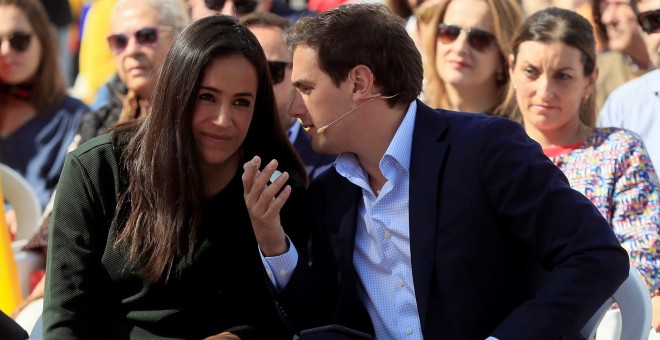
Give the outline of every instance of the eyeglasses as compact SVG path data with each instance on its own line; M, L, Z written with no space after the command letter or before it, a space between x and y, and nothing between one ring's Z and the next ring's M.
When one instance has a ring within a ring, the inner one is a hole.
M453 25L439 24L436 32L437 36L443 44L448 44L453 42L457 39L461 32L467 33L467 40L469 45L477 51L482 52L496 43L496 39L493 34L484 30L475 28L463 28Z
M8 34L5 38L0 37L0 45L6 39L9 43L10 48L18 52L22 52L26 51L29 47L31 41L32 33L20 32L12 32Z
M286 66L287 67L293 66L291 62L275 61L268 61L268 64L271 76L272 84L275 85L281 83L284 79Z
M641 27L645 32L650 34L653 33L660 33L660 8L655 10L649 11L638 14L638 21Z
M239 15L243 15L248 14L254 11L258 4L258 0L233 0L234 6ZM224 7L226 0L205 0L206 7L210 10L216 11L220 11Z
M120 54L127 46L131 35L134 36L137 42L141 46L155 47L157 45L159 38L159 30L171 30L171 27L163 26L150 26L141 28L139 30L123 33L113 34L107 37L108 44L113 53Z

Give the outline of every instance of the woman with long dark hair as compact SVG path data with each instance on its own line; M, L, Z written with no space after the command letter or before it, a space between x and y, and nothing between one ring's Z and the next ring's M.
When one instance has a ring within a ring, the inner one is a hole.
M213 16L197 21L183 31L169 51L154 91L152 104L146 117L119 126L108 134L94 138L69 155L56 196L48 258L44 322L45 336L56 338L134 338L150 337L198 339L219 334L244 338L290 338L290 334L281 322L268 291L258 250L243 197L239 166L257 154L267 160L278 158L280 171L288 173L292 199L301 201L306 182L305 171L279 124L266 58L254 35L229 16ZM297 203L289 203L282 218L289 220L291 238L307 239L302 227L302 215L292 210Z

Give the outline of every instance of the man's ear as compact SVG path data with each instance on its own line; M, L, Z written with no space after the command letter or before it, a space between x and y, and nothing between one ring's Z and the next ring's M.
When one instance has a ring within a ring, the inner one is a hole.
M373 95L372 91L374 90L374 76L370 68L361 64L356 66L349 71L348 79L352 84L353 100L359 102L360 102L368 97Z

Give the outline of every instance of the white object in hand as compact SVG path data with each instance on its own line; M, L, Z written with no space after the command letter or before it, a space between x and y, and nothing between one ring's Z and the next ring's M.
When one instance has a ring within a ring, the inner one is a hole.
M276 179L280 177L283 174L280 171L276 170L275 170L273 174L271 176L269 180L269 183L273 183Z

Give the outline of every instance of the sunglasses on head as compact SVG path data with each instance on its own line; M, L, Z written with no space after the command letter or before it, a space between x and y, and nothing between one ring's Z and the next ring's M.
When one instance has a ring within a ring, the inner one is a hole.
M291 62L275 61L268 61L268 64L271 76L272 84L275 85L280 83L284 80L285 72L286 67L290 67L292 64Z
M9 46L15 51L20 52L26 51L29 47L31 40L32 34L23 32L10 32L5 38L0 37L0 44L5 40L9 42Z
M453 42L457 39L461 32L467 33L467 41L469 45L477 51L482 52L491 46L495 44L496 40L495 36L491 33L481 29L473 28L462 28L458 26L441 23L439 24L436 32L437 36L443 44L448 44Z
M638 14L638 21L641 27L645 32L650 34L653 33L660 33L660 8L655 10L649 11Z
M253 12L258 4L258 0L234 0L233 3L236 10L240 15L244 15ZM205 0L206 7L210 10L216 11L220 11L224 7L226 0Z
M131 36L135 37L137 43L141 46L155 47L158 42L160 30L170 30L170 27L162 26L142 27L135 31L124 33L113 34L107 37L108 44L113 53L118 54L122 52L127 46Z

